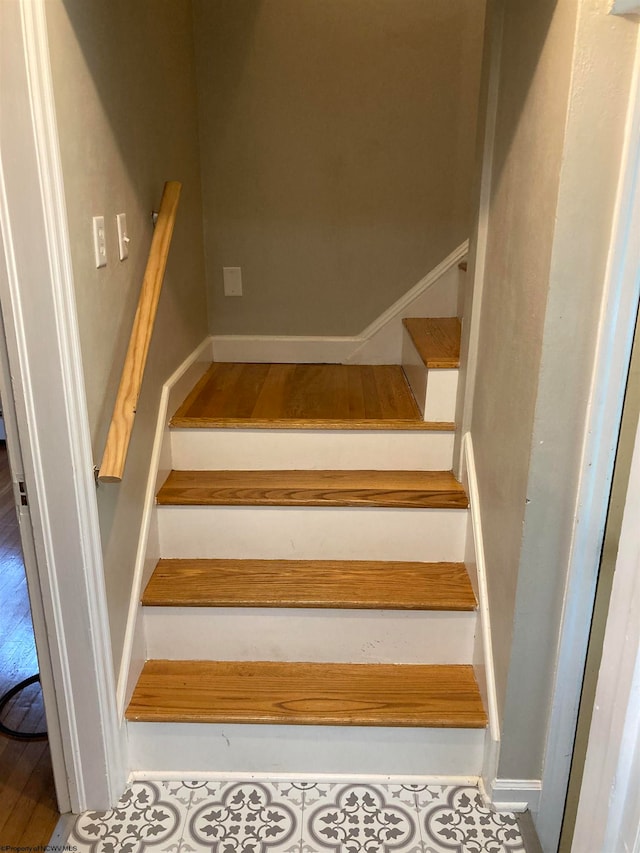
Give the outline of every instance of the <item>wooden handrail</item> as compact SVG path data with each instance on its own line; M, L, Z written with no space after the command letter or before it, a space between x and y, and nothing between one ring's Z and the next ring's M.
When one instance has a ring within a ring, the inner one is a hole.
M175 222L181 187L179 182L172 181L165 184L133 325L98 478L102 482L120 482L122 479L153 328Z

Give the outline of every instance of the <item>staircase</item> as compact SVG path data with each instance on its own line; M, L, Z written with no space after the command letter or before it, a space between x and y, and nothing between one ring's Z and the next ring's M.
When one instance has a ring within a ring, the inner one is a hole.
M468 506L467 494L451 473L460 330L458 319L405 320L404 366L212 364L171 420L172 471L157 495L157 522L161 556L143 593L142 610L147 659L126 712L133 767L155 772L240 772L474 776L480 774L486 719L473 668L477 602L464 564Z

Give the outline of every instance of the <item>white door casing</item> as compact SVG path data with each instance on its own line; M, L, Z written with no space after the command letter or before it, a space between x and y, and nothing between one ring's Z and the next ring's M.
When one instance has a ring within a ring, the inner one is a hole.
M114 672L111 652L90 441L75 306L65 206L49 62L44 0L22 0L0 4L0 112L12 119L0 122L0 221L4 251L0 282L0 297L26 486L29 497L39 588L30 583L30 596L41 596L43 624L35 625L38 647L48 646L56 708L47 711L50 722L57 714L72 811L105 808L115 804L125 784L124 732L116 713Z
M72 808L58 710L55 698L55 687L46 630L46 623L40 586L36 553L28 496L24 500L24 467L20 446L4 327L0 316L0 387L12 486L15 499L17 519L19 526L23 560L31 607L31 617L34 627L41 687L46 711L48 740L59 812L64 813ZM0 291L4 291L6 282L6 267L1 267L0 272ZM0 259L5 257L2 236L0 232Z
M638 851L640 844L640 528L637 523L640 512L640 425L636 436L603 648L572 848L577 853L586 849L602 851Z
M536 827L544 849L554 850L559 836L571 762L582 685L575 675L584 671L596 585L624 399L639 300L640 236L640 48L638 44L635 58L608 259L604 295L599 325L597 349L583 449L576 518L566 585L554 680L553 699L545 747L540 808L536 818ZM601 848L606 851L623 848ZM619 612L614 618L624 618Z

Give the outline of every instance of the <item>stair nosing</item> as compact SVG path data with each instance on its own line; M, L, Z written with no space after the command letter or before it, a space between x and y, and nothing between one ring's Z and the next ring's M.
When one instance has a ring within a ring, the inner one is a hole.
M387 419L303 419L231 418L217 418L173 416L168 426L173 430L207 429L258 430L296 431L301 430L309 431L400 432L455 432L456 424L452 421L434 421Z

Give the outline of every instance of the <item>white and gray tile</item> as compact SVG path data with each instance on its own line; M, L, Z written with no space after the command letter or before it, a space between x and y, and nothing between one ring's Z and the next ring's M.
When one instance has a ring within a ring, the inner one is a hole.
M451 786L312 782L245 781L136 782L129 786L115 809L104 812L86 812L78 817L69 841L81 853L140 853L147 850L157 853L526 853L515 815L493 812L484 805L475 786Z

